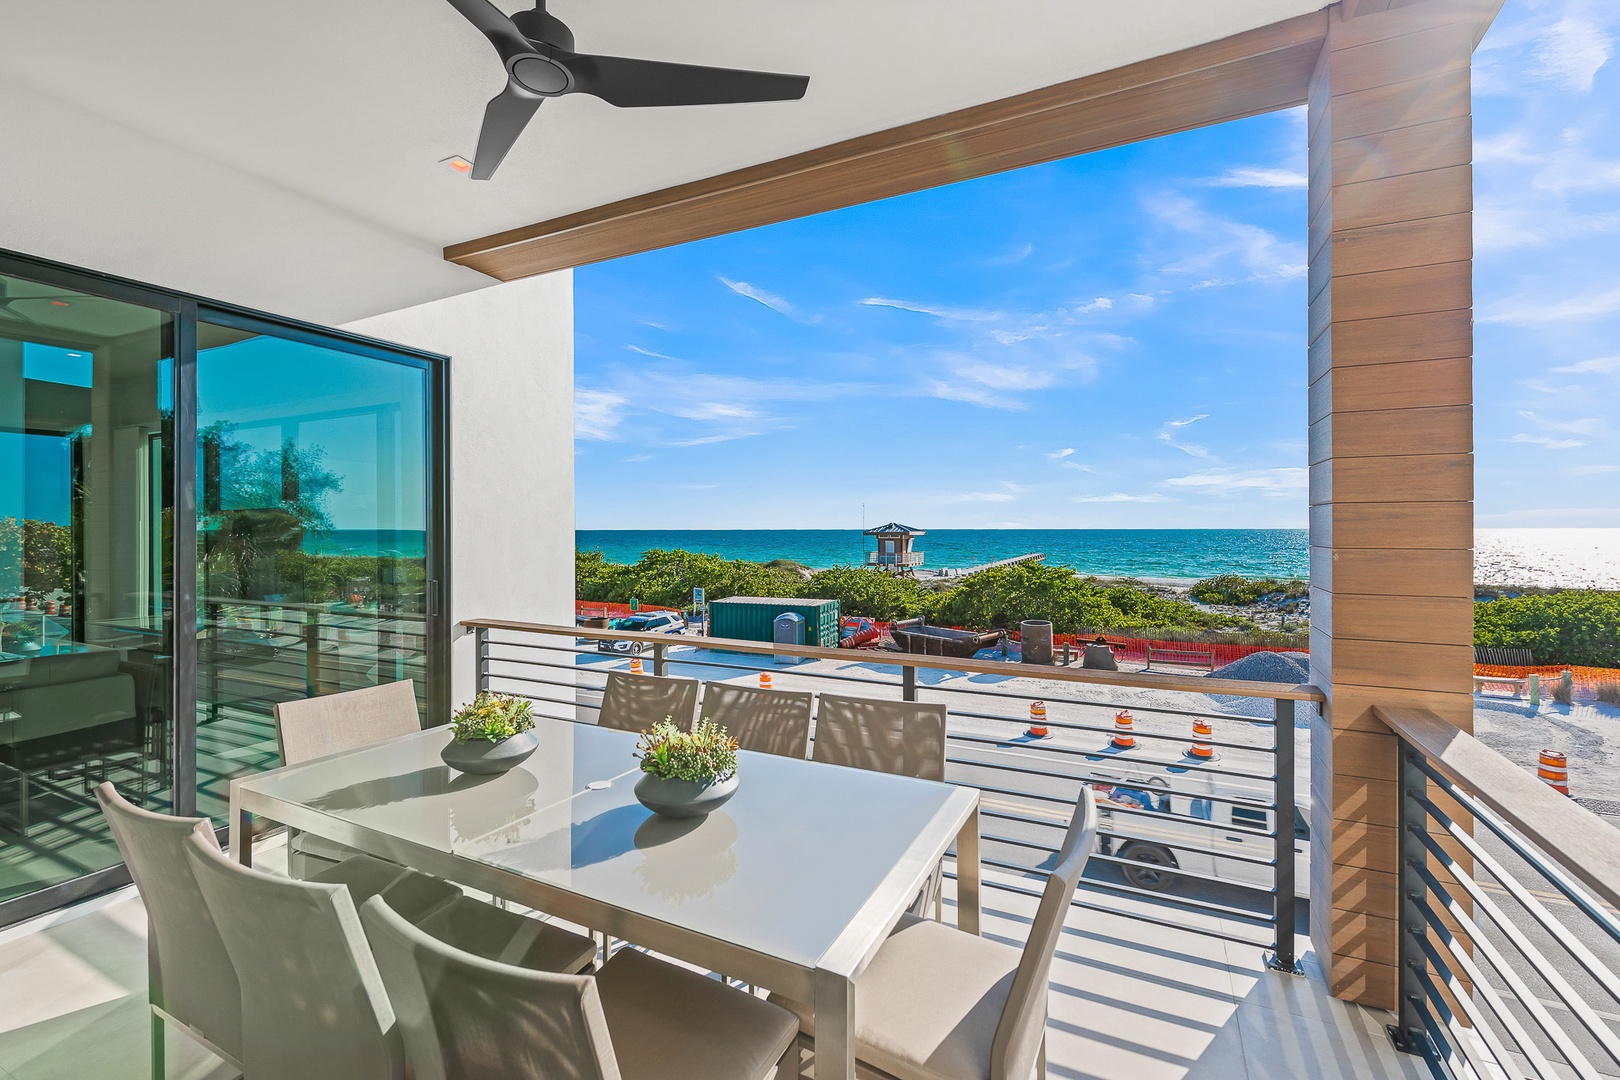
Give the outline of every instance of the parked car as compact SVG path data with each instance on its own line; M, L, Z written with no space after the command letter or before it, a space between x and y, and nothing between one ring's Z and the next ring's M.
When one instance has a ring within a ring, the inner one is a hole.
M686 630L686 619L679 611L658 611L640 613L613 620L610 629L665 634L680 634ZM619 640L604 640L597 642L598 651L638 655L643 651L645 643Z

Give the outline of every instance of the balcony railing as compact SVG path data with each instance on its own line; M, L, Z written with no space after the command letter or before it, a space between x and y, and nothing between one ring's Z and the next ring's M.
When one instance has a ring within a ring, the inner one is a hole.
M1428 1058L1435 1075L1468 1080L1513 1077L1612 1077L1620 1070L1619 981L1614 972L1620 957L1620 839L1607 823L1433 713L1411 709L1377 709L1378 716L1400 737L1400 1023L1390 1034L1402 1048Z
M1147 806L1119 800L1108 804L1095 865L1103 871L1073 903L1078 908L1124 915L1148 924L1265 948L1274 967L1295 971L1296 827L1295 704L1323 699L1314 687L1148 673L1114 672L642 633L476 619L463 622L476 637L477 686L530 698L540 714L574 721L598 711L606 671L628 664L629 653L598 651L597 641L625 642L651 657L650 672L733 680L767 671L798 689L824 689L947 704L947 779L979 788L985 796L981 865L1005 874L985 877L984 887L1037 896L1082 783L1147 790ZM1140 869L1143 844L1169 862L1168 877L1227 900L1178 895L1133 886L1121 871ZM1118 709L1132 711L1140 750L1123 755L1106 747ZM1215 734L1199 739L1214 751L1208 760L1185 753L1194 721L1210 721ZM1044 702L1051 739L1028 738L1031 702ZM1209 706L1209 693L1252 705L1238 714ZM1117 897L1119 903L1098 904L1097 891ZM814 661L815 666L780 667L783 662ZM1234 876L1247 882L1248 889L1230 889Z
M923 565L924 559L924 551L912 551L904 553L884 553L870 552L866 553L865 562L866 566L891 567L910 567Z

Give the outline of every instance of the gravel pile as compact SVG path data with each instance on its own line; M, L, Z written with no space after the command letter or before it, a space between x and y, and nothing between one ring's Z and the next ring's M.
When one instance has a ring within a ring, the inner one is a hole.
M1209 673L1206 677L1247 681L1285 683L1291 685L1310 682L1308 654L1296 652L1256 652ZM1216 694L1210 696L1225 712L1259 718L1271 718L1275 712L1271 699ZM1315 715L1316 705L1310 702L1298 702L1295 711L1295 727L1309 727Z

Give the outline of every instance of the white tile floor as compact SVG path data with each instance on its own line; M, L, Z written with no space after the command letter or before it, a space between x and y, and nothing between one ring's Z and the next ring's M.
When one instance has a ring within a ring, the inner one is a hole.
M1048 1043L1052 1080L1269 1080L1407 1077L1417 1080L1426 1075L1420 1061L1393 1052L1382 1028L1388 1016L1329 998L1313 956L1306 955L1304 978L1264 971L1259 949L1098 913L1074 910L1053 968ZM41 922L0 931L0 1080L140 1080L148 1075L145 919L139 898L127 890ZM1036 901L997 890L986 890L984 933L1021 946ZM169 1078L212 1080L232 1075L178 1033L169 1039ZM262 867L274 858L273 850L257 849L256 860Z

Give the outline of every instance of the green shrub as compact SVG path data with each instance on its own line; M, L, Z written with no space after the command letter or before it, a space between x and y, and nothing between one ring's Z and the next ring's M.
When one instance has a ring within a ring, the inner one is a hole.
M1015 629L1023 619L1050 620L1056 633L1074 633L1083 628L1132 629L1178 627L1191 629L1252 628L1248 620L1205 612L1185 602L1163 597L1137 586L1102 582L1092 577L1082 578L1066 567L1024 563L982 571L969 576L937 599L930 617L937 623L990 629Z
M927 614L936 597L935 593L914 579L902 577L873 568L843 566L816 572L810 580L800 585L797 595L807 598L838 600L842 615L858 616L884 621L891 621Z
M1476 646L1530 649L1535 665L1564 664L1579 666L1620 667L1620 592L1566 590L1543 595L1527 595L1475 603L1474 642Z
M1597 685L1596 696L1599 702L1613 706L1620 707L1620 683L1604 682Z
M738 745L722 726L708 719L699 720L690 733L681 731L667 717L642 734L637 746L641 770L663 779L687 780L700 783L726 779L736 772Z
M454 738L458 742L485 740L496 743L534 727L530 700L512 696L485 692L477 695L475 701L454 713L451 726Z
M1275 596L1279 599L1291 599L1308 596L1309 585L1301 579L1282 580L1273 578L1249 579L1230 573L1200 580L1192 586L1190 592L1193 598L1204 603L1236 606L1253 604L1266 597Z
M652 549L634 564L610 563L601 552L580 552L576 554L576 597L587 601L629 603L633 598L650 605L680 607L690 604L693 587L703 587L710 601L736 596L796 596L804 583L800 574L742 560L726 560L716 555L676 550Z

